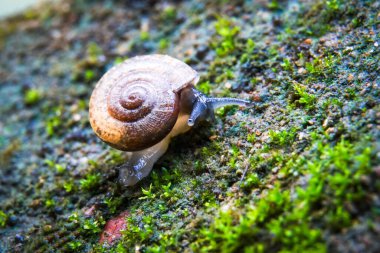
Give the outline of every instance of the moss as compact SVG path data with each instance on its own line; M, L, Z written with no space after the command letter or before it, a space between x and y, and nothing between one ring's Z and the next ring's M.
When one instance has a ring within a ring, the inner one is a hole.
M0 228L2 228L6 226L8 219L8 215L4 212L1 210L0 211Z
M329 1L321 0L315 2L315 3L306 14L298 20L299 26L306 28L304 32L308 35L319 37L323 35L332 29L332 21L334 21L336 17L345 17L342 15L347 7L344 1L340 0L333 0Z
M197 85L197 89L204 93L205 94L210 94L211 88L212 88L210 82L208 81L204 81L206 82L202 82L198 84Z
M97 173L93 173L95 174L87 174L85 178L80 180L80 186L81 190L83 190L88 191L93 189L98 186L99 186L101 179L101 175Z
M269 1L268 6L268 8L271 10L275 10L273 11L277 10L280 10L281 8L280 4L278 0L271 0L273 1Z
M87 59L87 61L94 63L98 62L99 57L104 54L102 48L95 42L89 42L86 49Z
M9 25L1 64L5 67L1 75L4 81L1 91L6 94L17 86L15 97L4 96L4 105L1 109L3 129L0 139L5 162L0 177L3 187L2 210L8 217L2 232L4 238L13 238L15 232L27 238L24 242L11 241L4 247L29 252L70 251L81 252L176 252L180 251L209 252L293 252L356 251L352 246L377 249L375 235L379 211L373 198L380 191L376 173L379 162L376 153L377 78L376 37L372 30L378 23L375 1L303 1L287 5L280 1L259 2L248 5L239 0L235 3L224 1L173 3L166 13L166 5L156 4L154 9L163 9L161 13L154 13L147 3L129 5L128 10L119 2L94 3L90 1L76 2L75 7L68 5L54 16L43 21L34 13L28 23L16 23L22 26L22 32L11 34L19 28ZM223 107L216 114L222 117L211 125L201 125L172 142L168 151L155 165L151 174L134 187L123 188L116 183L118 165L126 161L124 152L106 148L91 131L87 118L88 100L94 82L110 67L124 60L118 54L134 55L158 52L188 57L190 64L203 75L198 89L217 96L250 97L256 103L250 108L237 114L237 107ZM104 247L97 244L105 221L125 211L131 214L123 237L115 245ZM25 102L24 79L28 81L38 81L38 89L45 99L30 103L26 114L16 101ZM73 59L78 59L72 70L73 80L63 72L59 76L50 74L43 63L72 64ZM151 19L148 40L140 38L140 14ZM22 214L22 221L13 225L12 213ZM23 60L30 62L31 68L16 66ZM53 29L61 32L64 39L57 41ZM125 42L126 37L129 41L125 52L118 51ZM14 41L23 44L15 50L10 46ZM126 16L131 17L129 23L119 22ZM81 121L73 122L73 116L81 115ZM362 237L374 245L363 244ZM11 140L18 140L18 146L14 147Z
M351 215L342 205L347 200L352 201L361 197L363 193L360 189L360 177L369 173L371 151L370 147L360 148L342 140L334 146L324 145L317 140L313 145L314 152L318 152L317 156L307 163L300 164L302 173L310 176L306 187L297 186L295 195L290 200L290 191L282 188L280 182L258 199L253 199L253 204L247 203L241 211L236 213L232 207L229 211L220 211L214 222L208 227L204 227L201 231L201 238L192 245L194 250L206 252L213 251L229 252L244 251L252 251L256 252L265 251L268 246L282 251L301 252L310 251L323 252L327 250L320 228L314 225L314 220L309 220L310 214L318 214L313 217L333 229L341 229L354 224ZM251 183L258 184L257 175L252 174L243 185Z
M54 199L50 198L48 199L46 199L44 205L45 203L45 207L49 209L51 209L55 207L56 205L56 201Z
M316 100L316 96L308 93L306 90L306 87L301 85L297 83L294 83L293 86L294 89L296 94L299 96L299 99L296 101L300 104L304 106L305 106L306 109L313 109L315 106Z
M62 118L63 110L62 112L63 108L58 106L53 108L51 113L48 117L45 122L45 130L48 136L51 136L62 133L62 124L63 126Z
M39 102L42 98L41 92L37 89L31 89L27 90L24 96L24 103L27 105L34 105Z
M163 22L169 22L175 20L177 16L177 11L175 7L170 5L166 7L165 7L160 17Z
M334 70L333 67L337 62L336 58L332 55L328 55L328 56L321 58L316 58L312 61L308 62L306 62L305 67L313 76L318 77L327 77L331 74L332 74Z
M284 70L289 71L293 71L294 69L292 64L290 60L286 58L285 58L282 64L280 65L282 66Z
M170 44L170 42L167 38L163 38L159 40L158 45L158 49L161 51L159 52L164 52L165 50L169 48Z
M293 142L297 133L297 128L294 127L288 130L276 131L271 130L269 131L269 135L271 139L271 143L282 146L287 145Z
M140 34L140 40L144 42L144 41L148 41L150 39L150 35L148 31L141 31Z
M254 133L250 134L248 134L247 137L247 141L253 143L255 142L256 138L256 134Z
M215 49L217 55L221 57L225 56L230 53L234 51L236 46L236 37L240 30L240 27L234 25L233 21L227 18L221 17L219 17L215 23L214 26L215 26L215 30L217 34L219 37L218 41L212 44L212 45Z
M74 180L71 180L64 182L62 186L67 193L70 193L75 191L76 189L76 187L73 181Z

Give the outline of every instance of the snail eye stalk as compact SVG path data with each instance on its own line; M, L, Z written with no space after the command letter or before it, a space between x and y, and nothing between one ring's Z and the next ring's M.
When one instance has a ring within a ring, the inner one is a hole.
M247 100L240 99L234 98L224 98L208 97L204 94L197 90L193 88L193 91L195 99L192 111L188 120L188 125L193 127L198 118L207 117L212 117L214 110L221 107L229 105L250 106L251 102Z

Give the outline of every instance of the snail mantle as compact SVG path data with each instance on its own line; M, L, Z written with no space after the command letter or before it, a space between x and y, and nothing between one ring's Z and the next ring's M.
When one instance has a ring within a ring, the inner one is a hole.
M129 159L121 166L119 176L120 182L127 187L133 185L148 175L156 161L166 152L171 138L187 131L199 120L211 116L216 108L227 105L235 105L246 106L251 103L246 100L231 98L220 98L208 97L194 88L199 79L197 72L185 63L169 56L168 55L152 55L138 56L131 58L112 68L99 80L90 98L89 111L90 123L95 133L100 139L114 148L128 152Z

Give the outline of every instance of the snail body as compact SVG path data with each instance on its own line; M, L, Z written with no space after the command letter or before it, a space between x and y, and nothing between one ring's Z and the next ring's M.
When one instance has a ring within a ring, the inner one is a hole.
M91 95L89 109L90 123L94 131L99 138L114 148L128 152L129 157L126 163L121 166L119 176L121 183L127 186L136 184L140 180L149 174L155 162L166 152L171 138L189 130L199 118L207 117L218 107L232 104L246 106L250 102L245 100L229 98L209 98L194 88L199 79L198 73L185 63L166 55L146 55L131 58L112 68L100 79Z

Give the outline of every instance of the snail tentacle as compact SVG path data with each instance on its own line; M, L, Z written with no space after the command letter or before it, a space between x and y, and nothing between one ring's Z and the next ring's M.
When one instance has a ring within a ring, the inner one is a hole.
M251 102L247 100L234 98L221 98L210 97L207 101L208 106L212 108L214 110L221 107L231 105L245 106L244 107L251 105Z
M193 126L198 118L206 117L210 117L212 118L216 109L224 106L231 105L246 106L250 106L251 102L247 100L234 98L224 98L208 97L201 92L193 88L194 100L193 108L191 112L190 116L188 120L188 125Z
M195 99L195 102L194 102L192 111L188 120L188 124L189 126L193 126L198 118L202 117L203 115L204 117L207 112L208 107L207 104L207 97L202 93L192 88Z

